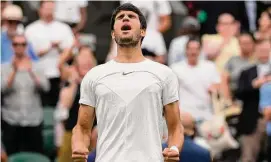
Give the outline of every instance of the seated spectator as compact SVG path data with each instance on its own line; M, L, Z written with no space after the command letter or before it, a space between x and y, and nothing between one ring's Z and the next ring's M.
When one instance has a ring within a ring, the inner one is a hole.
M182 125L183 123L185 137L182 151L180 153L180 162L211 162L211 156L209 151L194 143L193 141L193 137L195 133L195 123L193 118L189 113L181 112L181 119ZM89 155L88 158L88 162L95 162L96 152L94 149ZM167 144L165 143L161 146L163 146L163 149L167 147Z
M255 64L254 51L254 38L251 34L247 33L242 33L238 38L241 50L240 56L234 56L231 58L229 60L226 64L225 68L222 73L222 88L223 86L222 92L224 97L228 103L229 104L231 104L236 98L235 94L237 89L238 81L241 72L246 69L250 67L254 64Z
M208 120L213 117L213 111L211 101L210 93L217 89L220 83L220 76L216 68L214 63L207 60L200 60L199 58L201 46L200 41L195 39L191 39L187 41L186 50L186 55L187 59L172 65L171 68L176 74L179 80L179 94L181 99L180 106L182 110L190 113L196 121Z
M58 100L60 88L60 74L57 66L59 58L62 52L72 47L74 40L74 36L70 27L66 24L55 20L53 15L55 11L55 1L40 1L39 15L40 19L32 23L26 27L25 33L27 38L32 44L37 54L40 58L40 62L45 70L45 75L49 80L51 88L48 93L42 94L43 104L46 106L55 106Z
M25 52L26 44L26 38L22 35L17 35L13 37L12 43L14 50L14 56L12 64L2 64L1 83L1 92L3 95L2 117L3 123L2 121L3 136L2 140L8 155L22 151L38 152L42 153L43 145L42 131L43 111L41 103L40 94L43 91L48 91L50 87L49 88L49 83L44 74L42 67L39 63L35 63L30 60L28 56Z
M261 15L258 21L259 25L258 31L256 31L254 35L256 39L271 39L271 12L265 11L261 14Z
M66 23L72 28L74 33L77 33L81 31L85 27L87 19L87 11L88 1L86 0L82 0L78 1L56 1L56 6L54 15L56 19L57 20Z
M5 22L6 26L6 31L2 31L1 34L1 63L11 63L13 57L12 40L15 34L22 34L22 28L21 30L22 24L19 23L21 23L23 18L23 14L21 9L19 6L10 4L12 5L9 5L4 9L2 17L3 18L2 21ZM31 60L35 61L39 59L38 58L35 53L32 47L28 42L27 45L25 53L29 56Z
M73 66L70 70L69 72L70 74L68 78L69 78L67 85L60 91L60 99L58 103L57 109L55 112L55 119L60 122L63 122L65 130L60 149L58 160L60 162L72 162L71 155L72 155L71 144L72 130L74 126L75 126L77 121L79 104L80 92L80 85L81 81L85 75L90 69L96 65L96 61L89 47L82 47L79 54L75 57Z
M185 47L188 40L192 37L199 37L200 24L199 23L195 18L191 17L188 17L184 19L181 25L180 31L179 32L179 36L175 38L172 40L169 48L168 59L168 65L170 66L173 64L183 60L184 58L185 60Z
M260 110L262 113L265 119L268 123L267 124L266 130L268 138L268 145L267 154L268 162L271 162L271 73L270 73L268 78L266 79L269 80L267 84L266 82L260 89Z
M255 53L256 59L257 57L258 64L251 67L246 70L242 71L238 83L238 88L236 94L237 98L241 100L243 104L242 112L241 112L238 125L238 132L241 136L241 161L244 162L256 161L259 153L260 152L261 142L263 140L265 129L265 122L261 116L259 112L259 90L263 84L267 82L268 80L266 76L271 70L270 55L271 46L269 40L260 40L256 42Z
M234 17L230 14L226 13L219 15L218 22L216 27L217 31L217 34L211 35L203 35L202 39L203 45L203 52L209 60L210 60L214 61L220 73L223 70L226 62L233 56L239 55L240 53L240 48L238 42L239 41L235 38L236 30L236 21Z

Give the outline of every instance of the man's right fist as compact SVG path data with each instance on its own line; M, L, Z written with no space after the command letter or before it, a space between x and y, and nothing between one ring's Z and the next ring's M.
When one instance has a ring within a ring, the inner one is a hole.
M72 150L72 158L74 162L87 162L88 154L89 154L89 150L86 148L76 148Z

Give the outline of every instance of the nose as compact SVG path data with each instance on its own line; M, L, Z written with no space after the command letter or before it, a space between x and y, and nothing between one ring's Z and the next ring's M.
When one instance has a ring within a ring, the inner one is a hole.
M125 22L129 21L129 19L128 15L125 15L123 19L123 22Z

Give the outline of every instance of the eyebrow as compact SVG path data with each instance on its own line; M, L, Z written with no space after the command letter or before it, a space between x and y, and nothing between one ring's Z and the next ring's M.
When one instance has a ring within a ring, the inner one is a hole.
M122 17L124 17L125 14L129 15L127 16L131 15L136 17L137 15L133 13L123 13L118 16L116 16L116 19Z

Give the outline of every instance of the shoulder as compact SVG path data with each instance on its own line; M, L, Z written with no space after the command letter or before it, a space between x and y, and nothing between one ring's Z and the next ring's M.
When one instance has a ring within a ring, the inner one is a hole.
M165 80L169 77L173 76L171 75L176 75L173 72L173 70L167 66L154 61L148 60L148 66L147 64L148 70L149 71L155 75L160 79L164 81Z
M174 71L177 71L181 68L183 68L185 64L185 60L183 60L181 61L173 64L169 67Z
M58 21L54 21L54 26L56 26L60 28L67 29L71 28L66 24L62 22Z
M35 21L27 26L26 28L26 32L29 31L34 30L41 25L40 21L38 20Z
M85 76L84 79L87 80L94 82L95 82L101 78L111 73L112 68L111 64L113 63L110 61L109 62L102 64L98 65L94 67L90 70L88 72Z
M214 62L207 60L200 60L201 65L205 67L212 68L216 69L216 66Z

